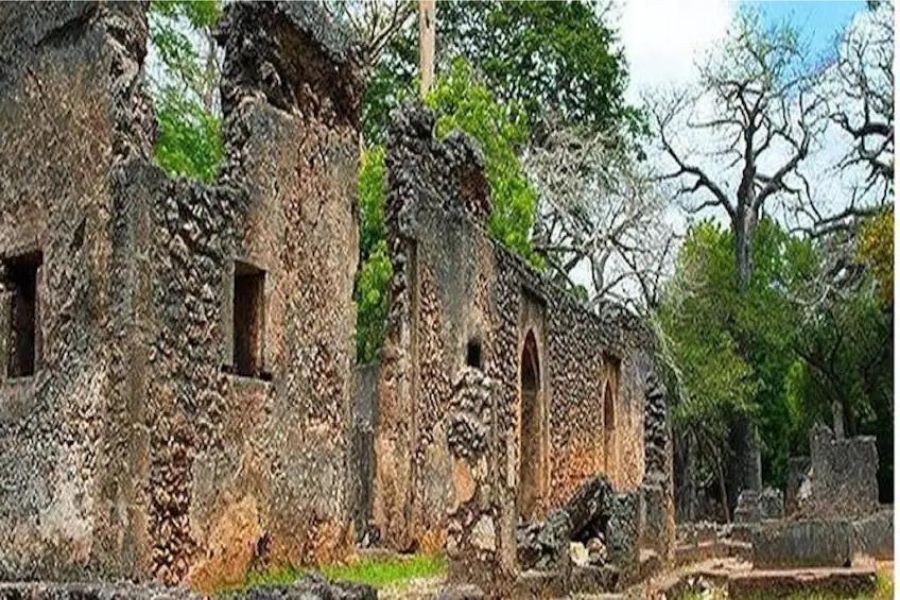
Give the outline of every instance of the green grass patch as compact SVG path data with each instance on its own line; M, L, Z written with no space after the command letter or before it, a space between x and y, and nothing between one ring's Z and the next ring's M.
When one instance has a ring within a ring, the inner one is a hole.
M376 557L364 558L355 562L344 565L327 565L322 567L321 571L328 579L358 583L367 584L377 588L381 588L406 582L412 579L442 575L446 570L446 564L444 558L440 555L412 555L408 557Z
M406 556L378 556L362 557L345 564L324 565L317 568L285 568L251 572L242 585L220 591L220 595L243 591L251 588L289 585L306 574L317 571L330 580L366 584L379 589L391 586L401 587L413 579L443 575L446 571L446 564L442 555L433 555L417 554Z

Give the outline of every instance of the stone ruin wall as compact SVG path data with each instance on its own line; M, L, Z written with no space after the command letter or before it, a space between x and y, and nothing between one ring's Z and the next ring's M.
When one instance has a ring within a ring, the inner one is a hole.
M147 32L137 5L51 4L4 5L0 11L0 219L0 255L3 265L0 383L0 577L68 577L83 573L137 573L147 541L148 498L145 486L147 438L143 409L128 402L135 350L121 343L135 334L127 315L133 303L134 274L124 248L127 224L117 184L129 163L150 153L149 118L140 87L140 69ZM37 283L38 329L41 340L33 377L8 377L11 302L10 258L39 250L43 256Z
M645 402L648 378L652 376L652 343L637 321L612 307L600 318L584 310L578 303L487 237L484 224L490 209L489 194L476 148L456 133L441 143L433 139L433 118L425 109L411 108L399 115L392 129L388 154L389 185L387 213L390 249L395 269L391 308L379 383L379 423L375 438L376 465L374 520L389 546L433 550L445 541L447 512L460 504L453 490L467 487L448 452L446 428L450 399L465 369L469 341L479 340L484 373L498 388L498 404L492 416L492 476L495 486L506 487L506 503L515 502L519 468L519 364L527 330L535 331L547 410L543 441L546 463L540 515L560 506L591 474L606 473L618 491L637 491L649 476L645 463L650 455L657 476L666 540L674 534L671 510L671 451L665 395L654 395L655 407ZM612 469L607 470L603 444L603 385L614 363L619 363L619 392L615 407L615 456ZM645 436L662 448L644 448Z
M837 438L829 427L819 424L810 430L810 457L792 458L785 498L785 513L795 518L854 518L870 515L879 509L879 491L877 478L878 456L876 441L873 436L859 436L848 438Z
M200 588L242 577L248 566L333 560L343 555L352 538L348 467L355 311L351 299L356 260L355 184L358 155L359 79L353 47L312 5L229 5L221 39L226 54L223 87L227 165L217 185L203 186L169 179L151 163L152 111L144 91L142 68L147 36L145 5L91 4L6 6L0 12L0 117L4 133L0 156L0 258L39 248L44 252L39 297L43 349L35 376L0 382L0 575L7 578L128 577L190 582ZM232 294L235 259L265 270L262 377L237 377L231 364Z

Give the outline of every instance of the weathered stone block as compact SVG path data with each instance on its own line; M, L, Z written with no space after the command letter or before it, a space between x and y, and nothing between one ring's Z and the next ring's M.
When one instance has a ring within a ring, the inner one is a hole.
M639 548L640 505L641 497L639 492L632 493L619 493L612 496L606 539L608 555L610 563L619 568L626 578L630 578L636 573L640 563Z
M787 521L760 528L753 537L753 565L758 568L834 566L841 567L851 565L854 549L854 532L851 523L845 520L804 520L802 521Z
M854 554L867 556L879 560L894 560L894 511L891 507L857 520L852 523L854 537L853 546Z
M784 499L781 491L767 486L760 494L759 499L760 514L761 518L770 520L775 519L780 519L784 517Z
M878 487L877 478L878 456L875 438L870 436L837 439L828 427L818 424L810 433L810 467L807 492L798 491L798 496L805 496L799 500L799 510L804 517L836 517L851 518L871 514L878 509Z

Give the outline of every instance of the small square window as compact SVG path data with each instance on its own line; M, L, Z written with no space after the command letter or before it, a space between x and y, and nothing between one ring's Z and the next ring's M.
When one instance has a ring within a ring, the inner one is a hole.
M38 273L42 263L42 255L39 251L7 259L4 263L6 274L6 286L11 293L8 316L7 367L7 375L11 378L32 376L36 370L39 343L38 316Z
M466 362L467 366L481 369L483 368L482 359L482 352L480 340L474 338L469 340L466 350Z
M265 272L247 263L235 262L235 268L233 298L233 366L236 374L248 377L263 377L263 353L264 341L263 337L265 312L264 308Z

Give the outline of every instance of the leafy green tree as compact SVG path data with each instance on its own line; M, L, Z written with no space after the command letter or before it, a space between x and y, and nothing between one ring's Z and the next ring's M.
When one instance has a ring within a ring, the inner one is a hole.
M455 61L449 71L438 79L425 101L437 114L436 133L439 137L445 137L455 130L463 131L479 142L485 161L485 172L491 191L492 210L489 220L489 232L493 237L537 267L541 267L543 261L532 249L531 232L534 222L537 203L537 194L526 177L517 156L517 149L527 142L529 135L526 119L520 106L496 101L491 90L477 78L471 67L463 59Z
M814 422L834 423L851 435L867 433L877 437L880 457L879 476L883 499L888 500L892 486L893 352L891 337L894 314L882 294L878 267L869 268L851 288L836 291L827 278L833 262L825 259L829 246L790 235L770 219L762 219L754 234L754 270L745 289L741 289L735 270L732 232L706 220L690 230L658 313L666 357L677 398L674 416L678 434L692 438L700 452L700 479L728 475L718 471L722 459L734 451L729 426L735 417L746 412L752 416L760 433L764 479L772 485L782 486L788 457L808 452L808 431ZM729 504L734 504L736 490L728 489Z
M767 480L777 483L782 480L787 459L792 451L789 413L785 401L785 376L797 358L793 347L801 320L793 294L816 271L816 257L811 244L789 235L768 218L757 226L753 243L757 251L753 276L743 290L736 275L733 233L710 221L705 221L692 228L679 255L675 276L669 286L659 311L660 322L671 353L671 361L680 374L678 381L679 401L674 411L676 424L691 434L711 465L705 467L724 479L727 475L726 460L734 449L730 444L730 429L736 418L748 413L757 422L762 443L763 472ZM727 504L733 504L739 490L729 482ZM724 496L726 483L720 480L719 487Z
M150 36L152 48L151 56L157 60L150 72L158 124L158 136L154 152L157 163L171 174L211 183L216 177L224 155L217 95L220 72L213 35L213 31L221 15L221 4L219 0L152 0L149 13Z
M383 341L385 323L389 306L389 286L393 271L386 244L384 215L386 196L385 152L384 147L376 146L363 152L359 177L358 193L360 209L360 226L359 263L354 294L357 305L357 360L365 364L375 359Z
M459 59L448 73L438 78L425 103L436 113L436 135L442 138L459 129L478 141L484 155L486 176L491 191L492 209L488 225L490 235L538 268L542 266L541 258L532 249L530 235L535 216L537 196L521 169L516 150L528 140L528 130L523 113L518 106L499 103L466 63ZM389 302L389 283L393 273L385 240L384 214L386 197L385 149L381 146L373 146L363 153L359 176L360 228L360 269L357 275L355 294L357 305L357 359L363 363L375 358L382 343Z
M543 135L547 116L553 115L556 121L604 131L638 131L644 126L640 113L624 101L624 93L627 83L627 67L614 30L605 23L601 3L594 1L508 1L492 0L483 2L447 2L438 4L436 14L436 71L438 76L451 69L458 58L465 58L501 104L520 104L533 134ZM387 45L370 80L364 104L364 125L367 141L383 141L390 110L404 100L396 91L413 89L418 64L416 23L411 20Z

